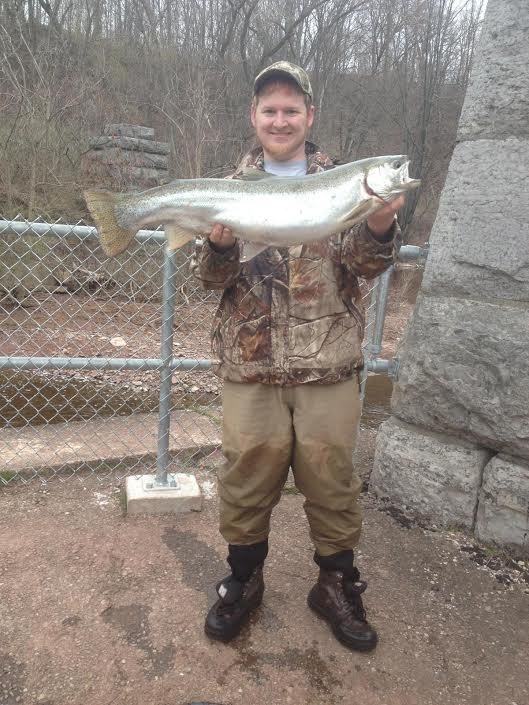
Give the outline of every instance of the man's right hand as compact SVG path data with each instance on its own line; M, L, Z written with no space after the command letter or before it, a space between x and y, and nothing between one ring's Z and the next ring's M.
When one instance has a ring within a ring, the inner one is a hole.
M234 246L236 239L233 235L231 229L225 227L221 224L217 224L214 225L208 238L217 250L221 251L225 251Z

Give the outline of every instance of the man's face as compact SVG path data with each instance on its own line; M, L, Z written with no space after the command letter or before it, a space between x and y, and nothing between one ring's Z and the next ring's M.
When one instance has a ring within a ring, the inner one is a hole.
M267 158L284 162L305 159L305 140L314 120L314 106L306 107L304 95L293 86L287 83L274 83L264 87L259 96L257 105L253 104L251 110L251 121Z

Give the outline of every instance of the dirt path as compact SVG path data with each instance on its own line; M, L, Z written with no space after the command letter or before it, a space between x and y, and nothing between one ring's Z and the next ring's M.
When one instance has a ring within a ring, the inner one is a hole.
M286 492L274 515L270 557L267 563L265 601L252 625L230 646L209 642L202 632L204 614L213 597L214 583L226 573L223 544L217 532L213 465L197 470L206 498L204 511L175 517L124 517L119 486L102 484L92 478L56 480L46 486L11 486L0 493L0 538L2 559L0 569L0 704L47 705L183 705L197 700L229 705L332 705L339 702L369 705L525 705L529 703L528 585L523 565L515 565L476 547L461 534L423 530L396 513L390 514L365 494L366 522L359 564L369 584L366 602L371 620L379 628L380 645L372 655L353 654L336 643L329 631L307 608L304 600L316 574L300 495Z

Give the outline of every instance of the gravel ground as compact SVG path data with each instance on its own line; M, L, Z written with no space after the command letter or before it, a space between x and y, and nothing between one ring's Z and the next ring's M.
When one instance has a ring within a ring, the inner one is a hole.
M265 601L244 633L229 646L210 642L203 634L203 621L216 581L226 573L224 545L217 532L215 469L221 459L215 454L195 468L205 499L203 511L178 516L128 517L123 513L122 486L88 477L39 484L11 486L1 491L0 641L0 704L91 705L128 704L186 705L197 700L227 705L305 705L329 705L360 702L369 705L528 705L529 642L527 636L529 589L527 564L477 544L462 533L425 529L392 508L364 494L365 526L358 562L369 585L365 600L369 616L379 630L380 642L374 654L351 653L335 641L326 625L309 611L304 601L316 574L301 497L289 487L274 513L271 549L265 572Z

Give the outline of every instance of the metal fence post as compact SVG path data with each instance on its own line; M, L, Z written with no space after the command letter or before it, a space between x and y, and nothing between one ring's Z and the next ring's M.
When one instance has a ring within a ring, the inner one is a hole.
M389 295L391 277L395 266L392 266L376 278L371 294L366 319L366 330L370 331L369 338L364 347L365 353L365 362L360 374L360 397L362 404L365 396L368 373L372 372L386 374L393 377L396 370L396 360L385 360L378 357L381 351L385 320Z
M157 456L157 470L154 484L158 487L168 485L168 467L170 458L169 449L170 430L172 361L173 349L174 314L175 310L176 294L175 276L176 272L176 252L164 248L163 297L161 343L161 354L162 366L160 374L159 418ZM172 487L177 486L173 477L170 483Z
M383 333L389 295L390 281L393 270L393 265L385 271L380 276L377 289L377 293L375 317L374 330L370 348L370 352L373 357L377 357L381 352Z

